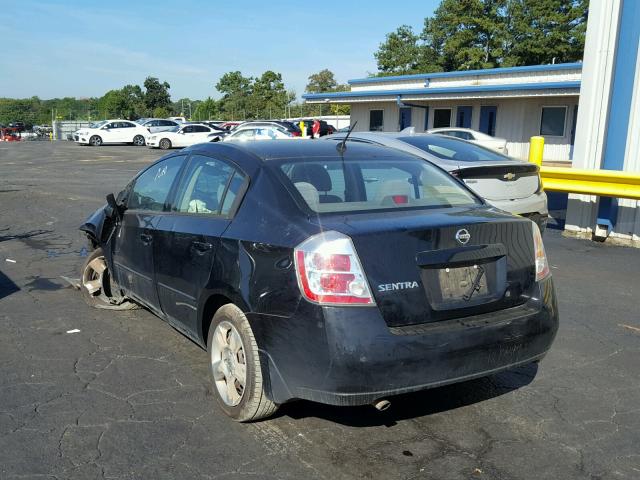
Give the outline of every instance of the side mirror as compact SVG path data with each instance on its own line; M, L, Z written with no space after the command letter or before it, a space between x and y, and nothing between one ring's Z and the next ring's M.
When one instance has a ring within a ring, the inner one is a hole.
M106 197L107 202L107 206L105 208L105 212L108 217L111 218L115 217L120 218L123 211L122 207L118 205L114 196L113 193L109 193Z

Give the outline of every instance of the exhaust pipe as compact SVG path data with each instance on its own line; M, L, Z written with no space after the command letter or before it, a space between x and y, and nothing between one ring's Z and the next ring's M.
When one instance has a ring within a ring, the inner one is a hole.
M381 412L387 410L391 405L390 401L389 401L385 399L380 399L382 400L378 400L373 403L374 408Z

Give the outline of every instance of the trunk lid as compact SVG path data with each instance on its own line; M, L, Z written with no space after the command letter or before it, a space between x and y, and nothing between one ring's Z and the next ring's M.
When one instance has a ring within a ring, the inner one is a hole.
M342 217L341 221L323 221L323 229L339 231L351 237L368 280L377 305L389 327L434 322L484 313L520 305L526 301L534 285L534 252L530 221L506 215L487 208L468 209L450 208L445 211L395 212L391 214L364 214Z
M535 164L508 162L499 164L465 167L453 172L454 175L464 181L466 185L482 197L488 200L512 200L526 198L540 190L539 169Z

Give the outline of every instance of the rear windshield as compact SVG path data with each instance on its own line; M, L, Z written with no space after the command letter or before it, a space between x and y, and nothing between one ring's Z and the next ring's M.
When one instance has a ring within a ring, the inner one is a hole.
M310 209L319 213L346 212L363 212L386 209L431 208L471 205L480 203L475 196L463 187L448 174L429 163L418 158L407 157L389 158L356 158L348 159L323 157L319 159L288 161L280 162L279 167L286 177L286 181L293 185Z
M440 135L416 135L414 136L398 137L399 140L414 146L441 159L467 162L486 161L498 161L513 160L511 158L480 146L453 138Z

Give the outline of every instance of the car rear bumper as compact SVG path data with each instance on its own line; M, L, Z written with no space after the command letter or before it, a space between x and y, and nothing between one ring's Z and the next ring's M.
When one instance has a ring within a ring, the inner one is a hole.
M529 218L535 222L543 231L546 226L548 218L548 212L547 197L545 192L540 192L522 199L508 200L493 200L485 199L489 204L508 212Z
M558 316L552 279L550 277L539 284L539 295L521 306L478 316L411 326L389 328L375 307L319 307L304 303L295 317L285 318L248 314L260 348L263 368L268 370L269 395L279 404L297 398L337 405L364 405L385 397L444 385L484 376L541 359L551 346L558 328Z

